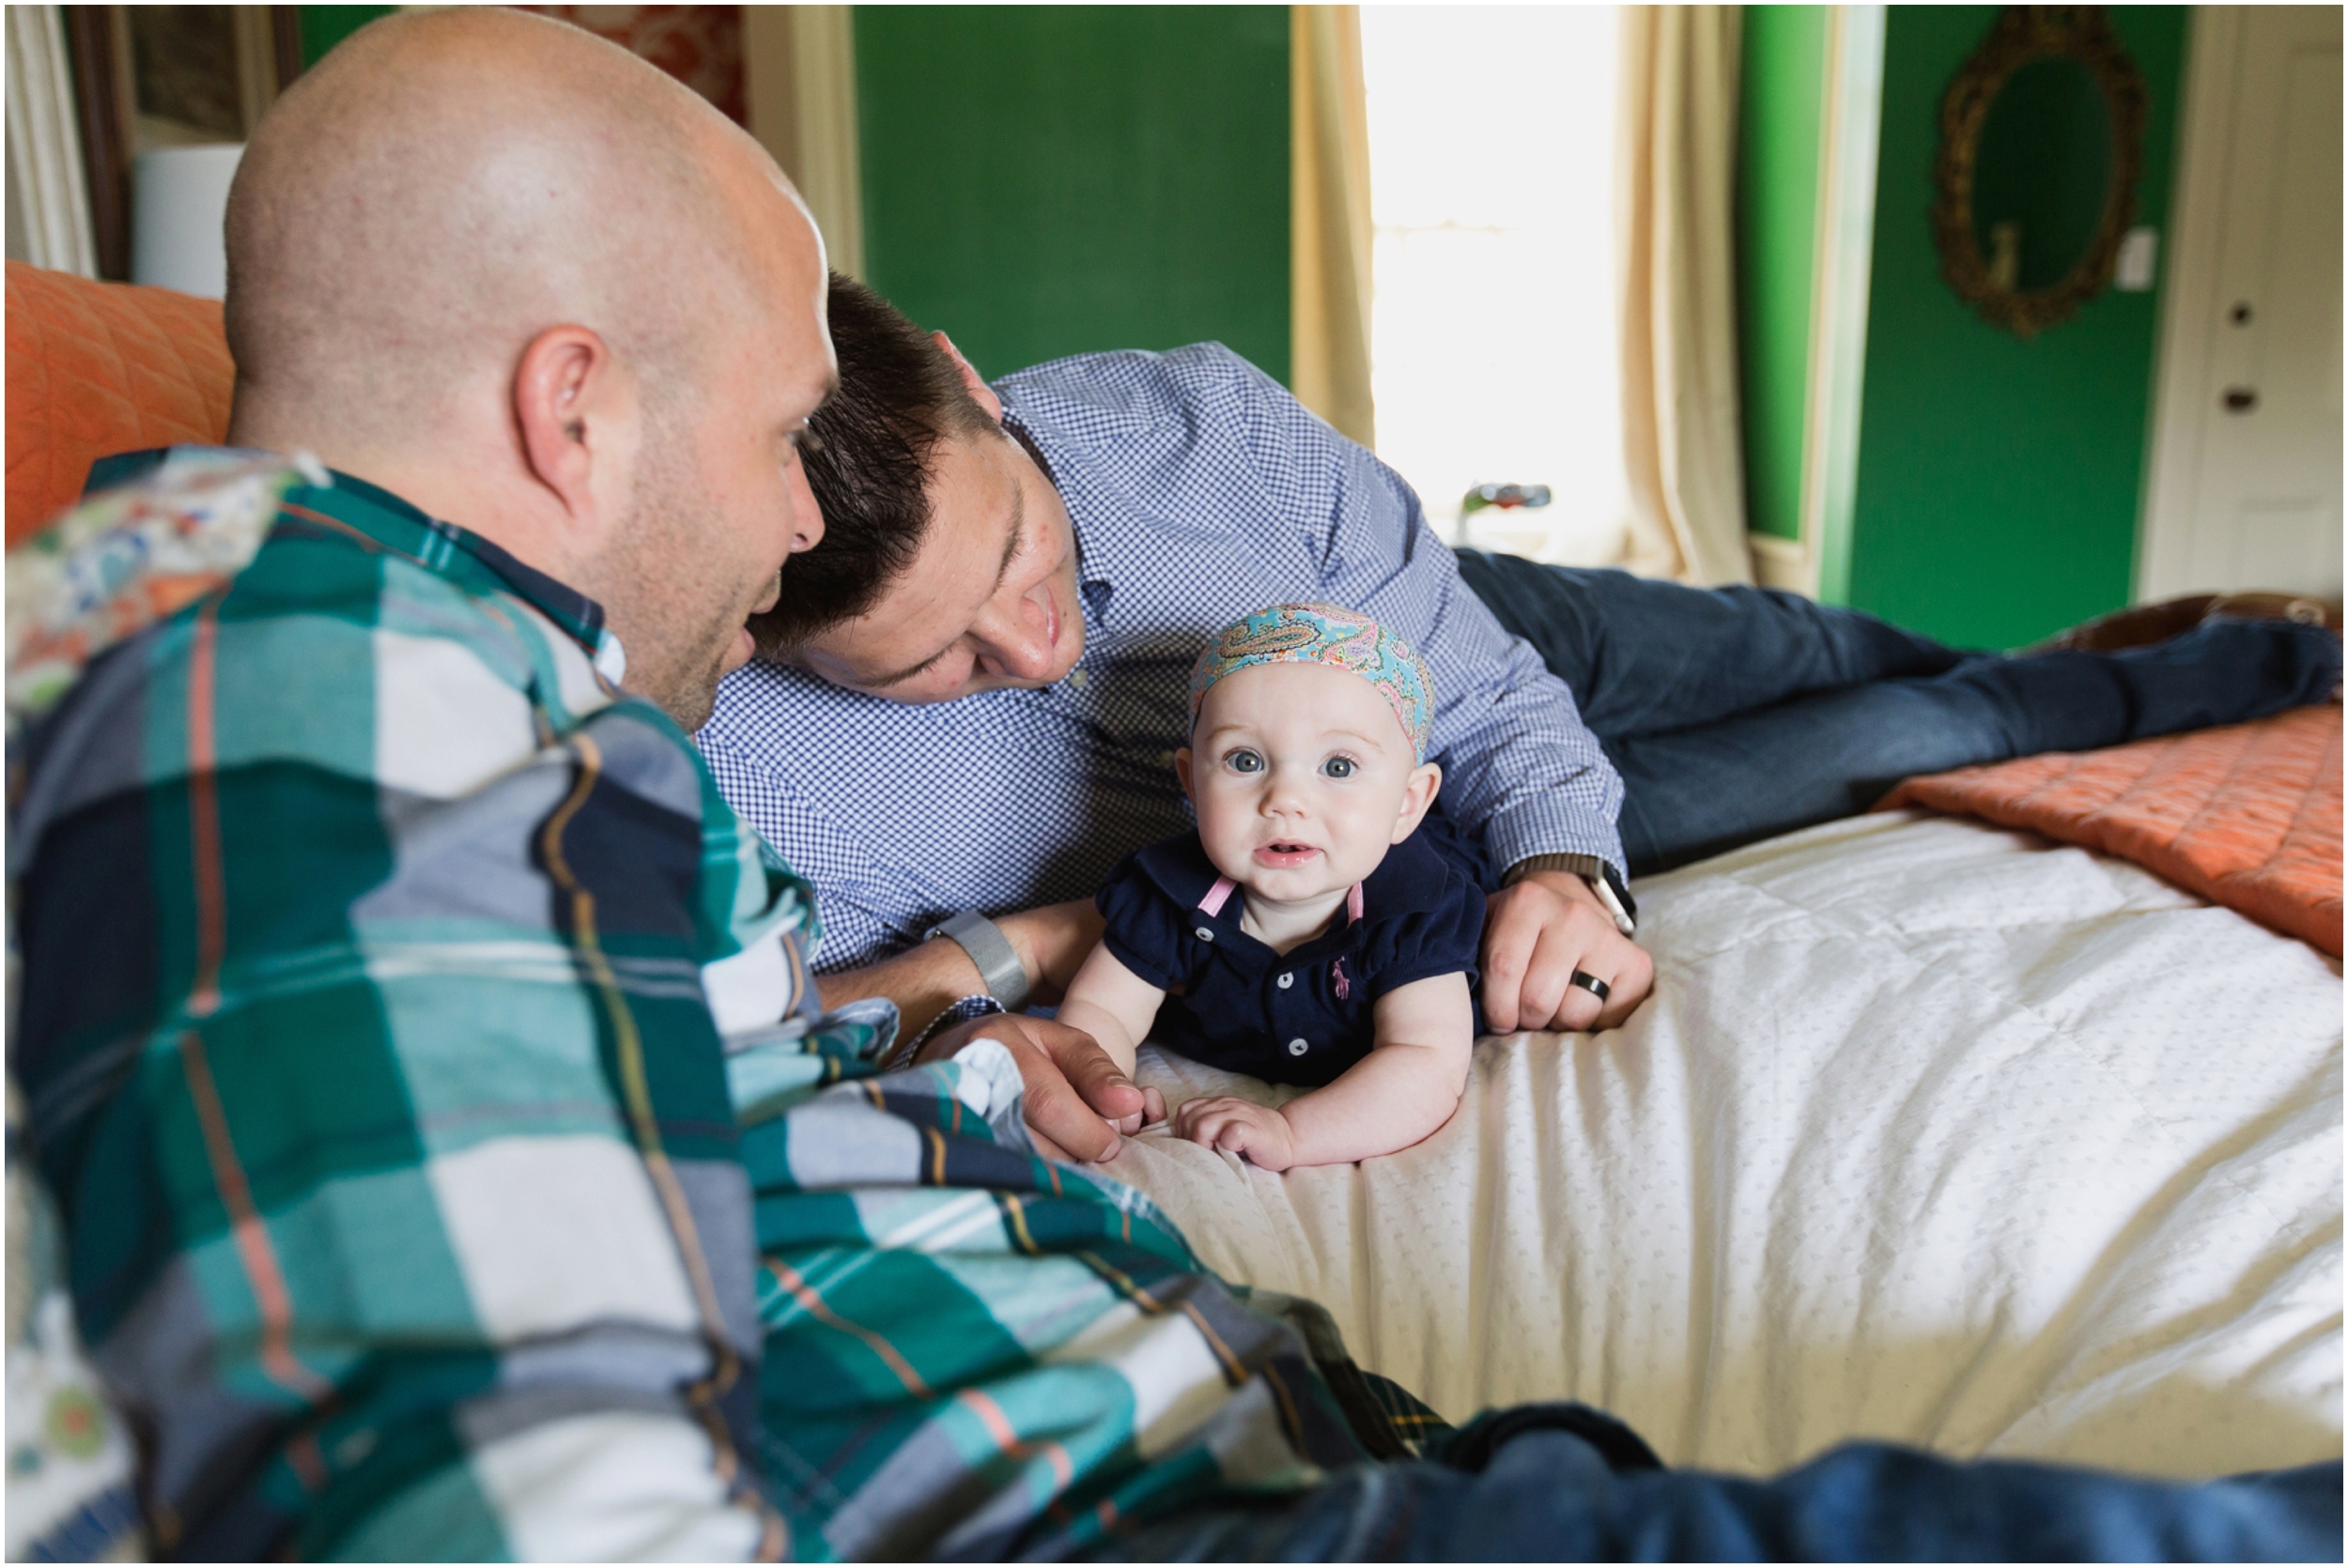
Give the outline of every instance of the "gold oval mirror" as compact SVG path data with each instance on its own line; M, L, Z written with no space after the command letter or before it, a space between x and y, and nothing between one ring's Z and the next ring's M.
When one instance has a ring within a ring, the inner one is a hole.
M2124 232L2134 215L2147 106L2146 85L2099 8L2009 7L1954 80L1943 100L1934 223L1945 279L1985 318L2027 339L2071 315L2109 284Z

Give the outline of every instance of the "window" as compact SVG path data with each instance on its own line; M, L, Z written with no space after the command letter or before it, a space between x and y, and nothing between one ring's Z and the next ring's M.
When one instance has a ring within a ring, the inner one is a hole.
M1621 455L1614 195L1617 8L1364 7L1361 11L1375 234L1371 368L1379 454L1416 487L1437 530L1450 540L1569 563L1608 563L1621 555L1627 502ZM1554 500L1545 509L1483 510L1461 518L1461 500L1473 484L1548 484Z

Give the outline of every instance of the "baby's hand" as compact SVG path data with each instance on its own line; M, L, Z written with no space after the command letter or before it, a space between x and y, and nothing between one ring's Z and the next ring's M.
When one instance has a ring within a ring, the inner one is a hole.
M1218 1097L1185 1101L1175 1112L1174 1130L1177 1135L1220 1150L1244 1155L1261 1169L1282 1172L1295 1163L1294 1136L1290 1124L1278 1111L1235 1098Z

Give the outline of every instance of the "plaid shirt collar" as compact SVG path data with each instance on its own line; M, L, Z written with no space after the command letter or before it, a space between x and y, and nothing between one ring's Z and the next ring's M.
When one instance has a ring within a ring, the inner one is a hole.
M295 485L285 496L279 527L312 528L356 534L472 592L512 592L537 608L591 653L609 678L619 679L607 666L623 662L601 604L518 560L508 551L467 529L433 517L391 492L354 476L330 469L331 485ZM177 448L156 448L101 457L94 463L85 484L85 496L129 482L160 466Z
M348 530L409 559L432 573L473 592L509 592L531 603L603 663L618 641L606 623L605 610L596 601L525 563L501 546L466 529L430 515L385 489L337 470L332 470L330 487L301 485L289 490L281 504L283 515L296 523Z

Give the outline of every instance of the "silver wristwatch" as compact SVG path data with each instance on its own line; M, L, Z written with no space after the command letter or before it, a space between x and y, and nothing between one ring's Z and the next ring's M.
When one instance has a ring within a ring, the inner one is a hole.
M1512 866L1503 877L1503 885L1512 885L1531 872L1541 870L1564 870L1581 877L1592 888L1623 937L1634 937L1636 905L1610 865L1596 855L1577 853L1547 853L1531 856Z
M1025 968L1011 942L993 920L973 911L958 913L928 930L923 938L949 937L964 949L978 969L989 994L1007 1011L1016 1012L1025 1005L1030 991Z

